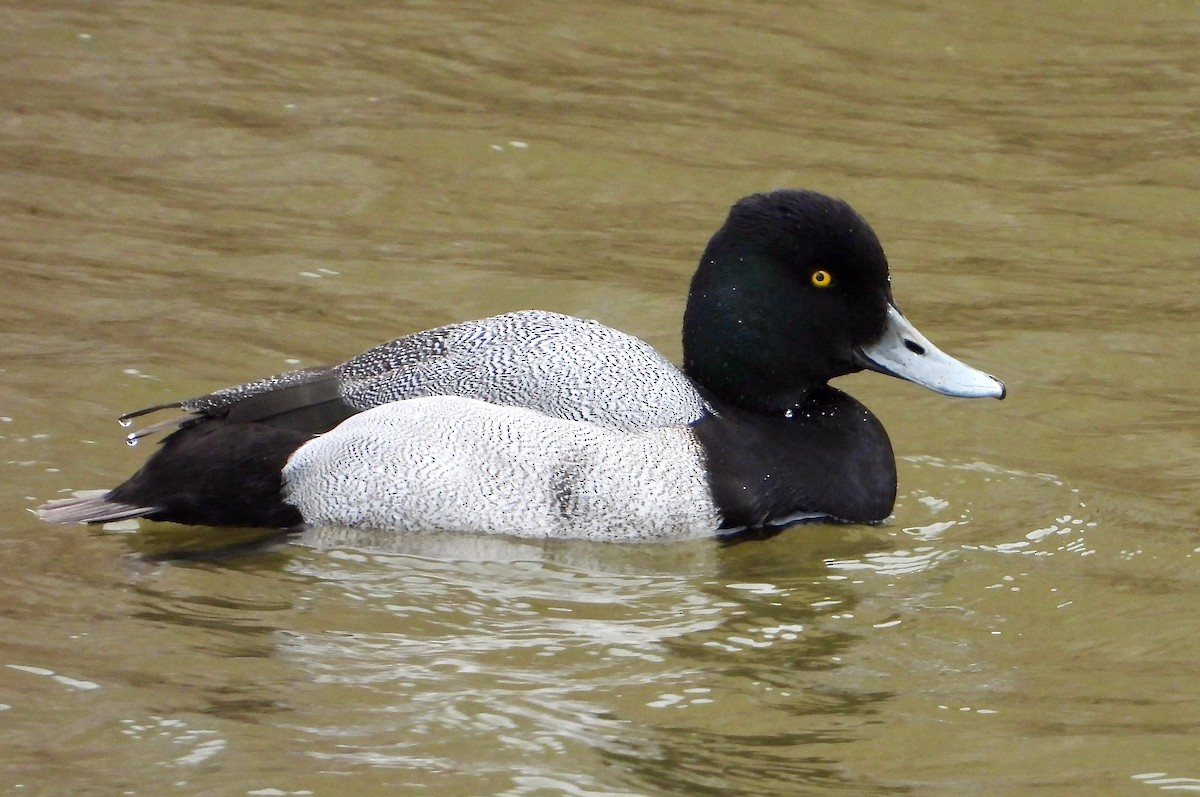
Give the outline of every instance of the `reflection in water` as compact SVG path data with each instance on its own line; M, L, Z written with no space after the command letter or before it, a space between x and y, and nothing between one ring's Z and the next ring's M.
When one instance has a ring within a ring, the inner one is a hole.
M140 720L128 719L121 720L121 734L131 741L140 745L162 745L162 761L172 767L192 767L206 763L222 754L228 746L228 740L219 736L218 730L196 726L187 720L152 715Z
M844 669L861 635L840 627L839 617L852 617L857 600L847 585L830 582L751 590L745 601L729 612L718 627L670 639L666 645L679 660L703 663L685 682L706 684L704 695L711 705L698 712L682 688L677 702L647 703L660 711L643 714L640 721L649 743L634 756L615 756L630 772L632 784L650 785L664 793L714 795L755 792L761 782L786 783L790 794L890 794L905 791L864 781L841 757L842 746L860 738L862 729L875 721L893 692Z
M204 715L253 721L277 728L323 767L350 772L362 767L487 778L510 776L517 794L551 782L566 790L611 790L617 782L631 794L752 792L762 782L790 784L791 794L894 794L908 787L864 776L842 754L874 736L903 682L881 678L897 665L878 658L900 639L893 634L947 615L977 623L976 612L948 605L920 581L936 570L975 571L963 558L1009 553L1078 552L1083 531L1097 524L1067 512L1082 512L1077 491L1048 476L917 457L906 461L911 488L894 522L876 528L813 524L794 527L769 540L726 547L715 541L667 545L618 545L449 534L409 535L321 527L217 565L173 563L162 567L242 577L242 594L173 593L148 575L137 589L149 600L137 616L146 622L180 624L204 653L271 661L283 671L275 684L194 679L190 686ZM1029 529L1002 529L972 508L1025 500L1054 519ZM905 644L896 654L904 670L934 674L962 667L943 650ZM126 536L132 546L151 553L169 542L179 551L213 542L202 530L173 530ZM995 713L985 698L934 692L930 709ZM255 574L280 571L295 588L278 597L254 595ZM196 743L195 756L218 759L227 752L215 738ZM994 586L1016 592L1027 580L1004 575Z
M1040 556L1069 553L1084 556L1096 553L1086 542L1085 532L1100 525L1094 510L1080 499L1080 492L1050 474L1031 474L981 463L952 464L931 456L905 458L910 469L932 468L950 472L941 481L941 488L972 497L970 503L958 505L918 488L898 501L900 517L912 517L918 504L923 510L920 524L904 525L902 541L919 543L910 547L869 551L860 557L828 559L826 564L835 571L872 571L884 576L911 574L928 570L945 561L961 559L963 552L973 551ZM1028 511L1020 513L1034 528L1000 529L990 516L975 517L973 506L996 507L1015 503L1028 504ZM926 484L928 477L913 480Z
M128 614L142 631L143 643L151 648L145 655L146 670L130 677L140 686L160 690L177 709L167 719L198 713L208 718L263 723L286 711L297 677L272 663L277 654L278 636L296 610L295 583L279 583L277 573L287 556L281 551L269 551L215 563L172 560L168 563L139 560L129 577L133 603ZM141 537L129 534L125 540L154 547L154 533ZM224 664L213 668L214 660Z
M452 560L328 545L291 561L288 569L314 581L313 603L302 624L279 637L280 652L317 683L340 691L339 705L387 705L383 713L322 714L317 722L287 718L288 727L311 737L311 754L325 762L349 761L436 771L448 766L460 746L522 754L524 777L569 781L582 790L595 787L593 780L563 770L555 755L600 757L635 794L647 788L702 795L753 790L755 782L789 782L799 794L833 786L876 794L842 771L835 752L875 715L890 692L838 677L859 635L837 627L837 617L852 616L857 599L850 584L818 578L819 569L781 585L753 580L762 557L706 542L708 576L698 576L696 558L682 562L682 574L663 575L670 567L633 568L631 556L669 555L676 546L555 545L538 560L527 541L423 539L426 553L452 546L469 558ZM323 612L341 612L347 597L359 608L347 618L355 625L330 631ZM377 741L401 730L408 743L380 746ZM523 556L502 561L479 556L483 550ZM490 771L492 752L473 763L473 771Z
M1200 777L1185 777L1171 776L1165 772L1151 772L1149 773L1139 773L1131 776L1135 781L1150 786L1156 787L1160 790L1174 792L1200 792Z

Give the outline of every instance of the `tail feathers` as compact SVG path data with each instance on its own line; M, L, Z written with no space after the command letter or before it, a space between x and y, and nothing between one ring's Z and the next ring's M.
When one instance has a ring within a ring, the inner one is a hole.
M207 419L224 418L236 423L261 423L275 428L316 434L325 432L360 410L344 400L340 375L331 368L319 367L289 372L257 381L221 390L211 394L177 402L152 406L122 415L119 420L124 426L139 417L166 409L179 409L185 411L181 415L140 428L129 434L127 439L132 442L159 432L173 432Z
M125 439L130 445L134 445L143 438L161 432L172 433L190 424L204 419L204 416L194 412L189 412L182 415L160 421L138 429L128 434ZM134 413L121 416L118 421L124 424L134 417L167 408L181 406L177 405L163 405L138 411Z
M214 419L186 426L168 436L141 469L119 486L98 496L63 499L47 503L36 511L41 519L56 523L97 523L136 517L194 525L290 528L304 522L298 510L283 499L282 472L291 454L313 436L306 433L280 429L260 424L231 423L225 419Z
M112 500L110 491L99 495L52 500L38 507L34 510L39 519L47 522L65 525L91 523L104 523L147 516L159 511L157 507L138 506Z
M182 406L182 402L172 402L170 403L160 404L147 407L124 414L118 417L118 421L123 425L129 425L133 419L165 409L176 409Z

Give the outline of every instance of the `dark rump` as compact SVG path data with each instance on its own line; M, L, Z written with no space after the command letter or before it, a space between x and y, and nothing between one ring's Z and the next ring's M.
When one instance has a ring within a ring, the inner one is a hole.
M213 419L186 426L164 439L159 449L132 477L103 496L50 501L37 510L41 519L58 523L96 523L135 517L195 525L289 528L304 522L298 510L282 500L282 470L292 453L311 438L311 434L256 424L237 423L222 419Z

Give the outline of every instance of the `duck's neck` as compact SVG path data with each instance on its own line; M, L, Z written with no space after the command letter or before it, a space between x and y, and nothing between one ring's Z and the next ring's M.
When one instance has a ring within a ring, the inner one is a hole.
M809 359L801 356L766 333L752 329L696 327L685 326L683 370L688 377L722 402L756 412L774 415L796 410L807 403L828 378L812 371ZM780 339L787 339L789 331L775 330Z
M694 423L692 427L706 454L710 487L723 519L722 528L757 527L805 512L853 522L875 522L885 519L892 511L897 488L894 455L885 429L870 411L854 398L826 385L811 389L808 399L795 409L769 413L754 412L721 401L717 396L708 395L715 412Z

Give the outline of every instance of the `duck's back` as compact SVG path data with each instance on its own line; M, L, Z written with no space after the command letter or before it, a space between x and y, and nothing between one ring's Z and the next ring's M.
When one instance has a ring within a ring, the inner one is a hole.
M617 429L634 430L694 421L703 414L704 404L691 381L651 346L637 338L596 322L543 311L522 311L416 333L369 350L338 367L347 397L362 409L401 399L439 395L472 398L490 403L532 409L557 418L586 421Z
M521 311L419 332L374 347L338 366L290 372L181 402L180 407L201 416L232 415L241 421L281 419L278 425L320 433L355 413L390 402L426 396L460 396L494 404L532 409L555 418L584 421L626 431L689 423L703 416L706 404L691 381L679 369L644 341L596 322L543 311Z

